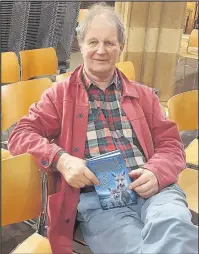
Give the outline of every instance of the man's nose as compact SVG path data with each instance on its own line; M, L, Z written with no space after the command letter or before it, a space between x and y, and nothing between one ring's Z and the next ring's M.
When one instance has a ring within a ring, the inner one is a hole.
M97 51L98 54L105 54L106 53L104 44L99 44Z

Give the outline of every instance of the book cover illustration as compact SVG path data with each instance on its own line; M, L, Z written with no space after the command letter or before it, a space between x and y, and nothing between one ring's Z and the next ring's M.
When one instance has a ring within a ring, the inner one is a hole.
M111 152L89 159L86 162L87 167L95 174L99 181L101 185L95 187L97 193L103 210L111 209L117 207L121 207L128 206L132 204L136 203L137 199L136 198L136 193L128 188L129 184L133 181L129 177L127 168L123 157L120 151L116 149L116 151Z

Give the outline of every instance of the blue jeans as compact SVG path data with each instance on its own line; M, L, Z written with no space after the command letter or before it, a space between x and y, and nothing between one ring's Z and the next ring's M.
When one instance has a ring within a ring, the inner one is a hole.
M80 223L81 230L85 241L93 253L98 254L183 254L181 253L191 254L198 253L198 227L191 222L191 214L187 206L186 197L182 189L177 184L173 184L163 189L160 193L159 193L147 199L138 197L138 203L128 207L109 209L111 210L102 210L96 192L84 193L80 194L80 201L78 205L78 213L77 218Z

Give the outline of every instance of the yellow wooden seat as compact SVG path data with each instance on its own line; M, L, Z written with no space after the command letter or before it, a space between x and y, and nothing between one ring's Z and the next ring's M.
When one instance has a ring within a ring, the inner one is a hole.
M80 9L79 12L78 18L78 22L81 22L84 18L86 14L88 11L88 9Z
M1 158L2 160L8 158L12 157L12 156L8 150L1 148Z
M1 92L2 114L2 130L5 130L18 121L23 116L28 114L28 112L30 105L39 100L44 90L52 86L52 83L50 79L46 78L41 78L43 79L38 79L26 81L23 81L6 85L1 87Z
M56 76L56 81L61 81L67 78L71 73L72 72L65 72L67 73L63 73Z
M2 204L1 209L1 222L3 226L10 224L22 222L22 221L35 218L40 215L42 199L41 178L39 169L33 157L29 154L23 154L18 156L13 157L2 160L1 175L1 200ZM10 253L15 254L27 254L46 253L50 254L52 253L50 245L48 239L36 233L34 233L16 248Z
M11 83L20 81L20 70L17 56L16 55L14 52L4 52L2 53L1 54L1 83Z
M197 168L198 166L198 147L199 143L198 145L199 140L198 139L194 139L185 150L186 156L186 161L188 164L195 165Z
M120 62L116 63L116 67L130 80L135 80L135 72L133 64L131 61L127 61L125 62Z
M189 209L193 211L198 214L198 170L188 168L186 169L180 173L178 182L179 186L183 189L186 194L187 198L188 205Z
M15 249L9 254L51 254L52 252L50 245L50 244L47 238L40 235L36 233L34 233L29 237Z
M188 50L189 52L190 48L198 48L198 31L199 33L198 29L193 29L190 35L190 36L188 44Z
M168 115L170 119L174 121L177 125L179 131L189 130L193 130L198 129L198 90L193 90L191 91L190 91L178 94L170 98L167 103L168 107Z
M48 75L55 75L57 74L58 66L58 62L56 52L54 48L50 47L48 48L37 49L29 50L25 50L20 52L21 70L21 80L24 81L34 77Z

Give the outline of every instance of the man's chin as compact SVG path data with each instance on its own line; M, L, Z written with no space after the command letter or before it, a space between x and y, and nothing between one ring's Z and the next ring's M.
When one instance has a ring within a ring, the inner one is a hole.
M105 65L99 64L101 65L94 65L92 66L92 70L95 72L102 73L111 71L113 68L113 67L108 66L110 65L104 64Z

